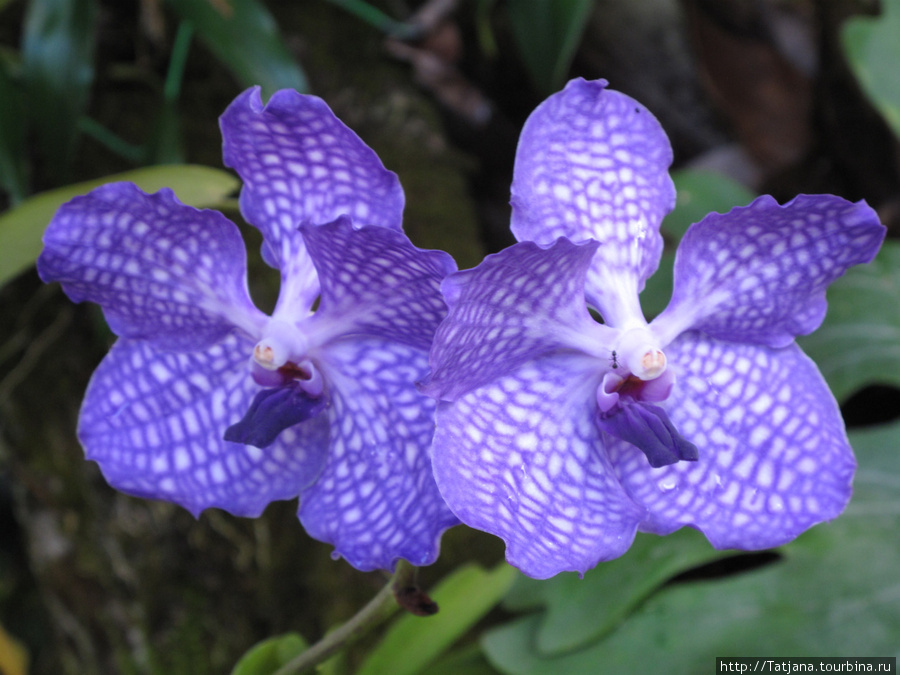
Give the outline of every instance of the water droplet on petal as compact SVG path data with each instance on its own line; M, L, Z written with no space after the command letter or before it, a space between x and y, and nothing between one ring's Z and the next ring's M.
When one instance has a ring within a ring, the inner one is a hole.
M667 492L673 490L677 485L677 480L673 477L668 477L663 479L658 482L658 486L662 491Z

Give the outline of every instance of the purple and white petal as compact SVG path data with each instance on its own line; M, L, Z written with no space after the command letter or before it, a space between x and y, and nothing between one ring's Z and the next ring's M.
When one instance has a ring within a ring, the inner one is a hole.
M100 304L112 330L122 337L147 339L162 349L203 349L237 328L247 335L256 335L266 317L253 306L247 290L245 247L238 228L218 212L183 205L168 188L148 195L131 183L111 183L68 202L59 209L44 234L44 248L36 264L43 281L60 281L66 294L75 302L88 300Z
M335 116L323 100L291 90L277 91L264 106L258 86L239 95L221 117L224 163L235 170L244 182L239 203L244 217L261 231L264 239L263 256L269 264L283 271L289 262L294 268L293 275L308 281L313 273L311 262L306 258L297 228L303 224L319 225L332 222L342 215L349 215L355 223L401 229L404 195L396 174L385 169L378 157L357 135Z
M458 522L438 494L431 468L430 445L434 428L434 402L418 393L413 383L427 372L427 359L424 351L379 340L347 339L329 346L321 368L330 386L330 406L327 413L331 426L328 462L317 482L301 495L299 518L310 536L334 545L334 552L359 570L392 569L400 557L418 566L431 564L438 555L440 534Z
M450 507L464 523L501 537L507 544L506 560L529 576L543 579L564 571L584 572L601 561L616 558L628 549L645 512L624 491L607 456L596 421L595 392L601 377L595 358L570 353L556 355L529 362L511 374L452 401L439 403L434 448L434 472L440 490Z
M574 350L609 358L614 337L612 330L595 322L588 313L583 294L585 274L597 247L596 241L576 245L563 237L547 248L531 242L520 243L487 257L475 268L454 274L447 278L442 287L450 309L447 319L438 327L431 353L432 374L421 390L434 398L451 400L511 372L525 362L557 350Z
M320 304L315 314L309 321L310 331L320 333L320 339L349 334L381 338L427 351L430 347L437 327L447 313L440 287L442 280L457 269L452 257L443 251L427 251L416 248L402 232L376 227L354 228L349 218L343 217L333 223L321 226L303 226L301 230L310 254L316 266L322 289Z
M665 535L686 524L702 531L716 548L762 549L782 545L817 523L833 519L841 513L849 499L856 464L837 405L815 365L795 344L779 349L711 340L696 332L688 332L669 347L669 367L678 370L678 383L664 405L677 429L699 448L699 460L651 470L642 452L618 441L610 445L610 452L623 484L635 501L648 508L649 516L641 525L642 530Z
M204 351L181 353L157 351L146 342L119 339L94 373L83 402L78 432L88 459L96 461L109 484L127 494L176 502L196 515L206 508L217 507L241 516L258 516L271 501L293 498L316 479L324 462L329 427L324 415L283 431L276 442L265 450L222 440L226 428L241 419L259 388L248 374L247 361L253 343L233 335Z
M820 325L827 310L825 289L851 266L872 261L886 233L874 210L862 201L853 203L832 195L801 195L782 206L769 196L760 197L747 207L736 208L726 214L711 213L687 231L676 253L673 296L669 306L653 323L653 330L667 342L683 331L695 329L719 339L778 347L786 346L798 335L808 334Z
M663 217L675 206L675 189L667 171L672 161L672 150L666 134L654 116L642 104L619 92L607 89L606 81L571 80L563 91L549 97L530 116L522 131L516 156L512 192L512 231L518 240L549 244L562 235L577 242L590 238L602 242L587 277L587 297L611 326L618 327L640 312L637 296L647 279L657 268L663 245L659 229Z

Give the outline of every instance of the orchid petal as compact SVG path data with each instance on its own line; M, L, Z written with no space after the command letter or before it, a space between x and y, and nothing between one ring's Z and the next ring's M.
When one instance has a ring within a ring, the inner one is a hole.
M258 86L239 95L220 118L225 165L235 169L244 183L240 199L242 214L263 233L263 256L269 264L281 270L285 289L279 302L290 304L294 315L308 310L316 296L315 273L297 229L302 224L319 225L332 222L341 215L348 215L358 224L401 229L404 195L396 174L385 169L379 158L357 135L338 119L322 99L289 90L278 91L263 106Z
M686 524L702 531L716 548L760 549L783 545L813 525L839 516L850 498L855 462L837 405L815 365L795 344L781 349L714 341L694 331L682 335L668 350L670 367L678 370L678 384L664 406L677 429L699 448L699 461L649 470L642 454L620 442L612 444L609 450L623 483L634 500L649 509L649 516L641 525L642 530L665 535Z
M827 308L825 293L827 286L853 265L872 261L886 233L874 211L863 202L852 203L831 195L802 195L782 206L769 196L760 197L747 207L737 208L724 215L713 213L691 227L683 238L676 255L673 297L668 307L653 323L654 330L668 342L684 330L696 329L718 339L781 347L791 343L796 335L809 334L821 324Z
M618 327L641 313L637 295L659 264L663 243L659 230L662 219L675 205L675 189L667 171L672 161L672 151L667 136L654 116L640 103L621 93L606 89L606 82L577 79L539 105L526 122L519 139L512 189L512 231L518 240L549 244L562 235L578 242L590 238L602 242L587 277L587 300L598 308L607 324Z
M441 286L450 309L447 319L438 327L431 355L432 375L421 391L436 398L451 400L508 373L526 361L561 349L600 354L605 360L611 353L605 344L609 329L596 323L588 313L583 294L585 274L597 245L595 241L576 245L563 238L546 248L531 242L521 243L489 256L476 268L450 275Z
M440 291L441 281L457 268L453 260L446 252L421 250L412 245L403 233L385 228L369 227L354 229L349 218L342 217L333 223L317 227L305 226L301 228L310 254L316 266L322 287L321 300L315 316L310 319L310 329L322 333L368 335L427 350L430 346L437 326L447 313Z
M168 188L148 195L131 183L112 183L96 189L61 206L44 235L44 248L37 262L39 275L45 282L60 281L67 295L75 302L88 300L100 304L112 330L122 337L150 339L157 348L180 350L205 348L237 328L247 335L255 335L266 318L253 305L247 290L245 246L237 227L218 212L183 205Z
M557 354L523 364L517 371L455 400L439 404L434 449L434 472L439 487L450 508L468 525L500 536L507 544L507 560L530 577L546 578L563 571L584 572L599 562L621 556L631 544L638 523L645 514L624 492L606 455L601 433L595 423L596 403L592 400L600 379L594 359L579 354Z
M329 345L322 362L322 371L331 386L328 416L331 426L327 464L317 482L301 496L299 517L310 536L335 545L334 557L341 556L359 570L391 569L400 557L418 566L432 563L437 558L440 533L458 522L440 497L431 472L430 445L434 427L434 402L416 392L414 383L428 370L425 351L380 340L348 339Z
M158 351L145 341L119 340L98 367L86 392L79 424L79 436L88 458L97 462L110 485L130 495L174 501L196 514L209 507L218 507L240 516L258 516L271 501L293 498L317 478L325 457L328 429L324 415L283 431L275 443L264 450L223 440L224 430L242 417L259 388L248 374L247 357L253 344L234 335L207 349L187 354Z

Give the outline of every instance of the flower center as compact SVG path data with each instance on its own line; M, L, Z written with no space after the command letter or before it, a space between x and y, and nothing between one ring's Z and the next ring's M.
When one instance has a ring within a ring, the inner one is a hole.
M656 337L647 326L639 326L624 332L620 337L615 351L617 364L621 363L632 375L644 381L656 379L666 371L667 361Z
M309 356L310 340L299 326L272 318L265 327L262 338L253 349L249 370L255 382L263 388L256 393L252 402L241 420L227 428L224 435L225 440L265 448L272 444L284 429L306 421L322 413L328 404L323 376Z
M266 326L263 337L253 348L251 363L251 373L257 384L266 387L275 387L284 385L290 382L298 382L301 389L310 397L317 397L322 394L324 386L323 379L313 362L308 356L310 345L309 339L297 325L273 318Z

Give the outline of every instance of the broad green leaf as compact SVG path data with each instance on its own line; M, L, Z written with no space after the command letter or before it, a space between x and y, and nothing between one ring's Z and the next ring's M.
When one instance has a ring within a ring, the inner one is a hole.
M693 530L684 529L666 537L639 533L631 549L622 557L599 565L580 579L577 574L563 574L542 582L520 576L504 604L508 609L522 611L541 605L544 609L535 637L537 650L543 654L553 654L573 650L592 643L611 630L638 605L672 577L705 563L730 555L713 549L701 534Z
M230 675L271 675L306 649L308 645L301 635L295 633L290 633L263 640L244 654L232 670Z
M641 295L641 301L645 316L649 319L660 313L666 306L671 296L674 253L678 243L691 224L698 222L711 212L726 213L735 207L749 204L755 195L738 183L721 175L699 170L681 170L671 174L677 190L676 206L663 222L661 228L666 241L666 246L658 269L648 281Z
M431 596L439 605L440 610L436 615L424 618L406 614L397 619L357 672L357 675L380 675L387 672L393 675L409 675L420 672L493 608L507 592L516 574L515 570L502 562L489 572L475 565L469 565L458 569L435 588Z
M428 666L427 675L500 675L499 671L492 667L477 644L472 644L466 647L447 654Z
M305 93L308 89L306 77L282 41L275 20L262 3L255 0L229 0L225 2L215 2L211 0L169 0L168 4L182 19L191 21L198 35L204 43L223 63L227 64L244 86L261 85L264 97L281 88L291 88Z
M3 103L0 107L0 190L8 193L13 204L20 202L25 196L27 190L25 162L26 158L26 134L25 111L21 93L14 83L8 76L2 63L0 63L0 99Z
M872 264L853 267L843 277L832 284L828 291L828 312L822 326L812 334L798 339L798 343L816 362L837 399L843 401L860 388L872 384L900 385L900 242L887 240Z
M900 423L850 434L860 463L852 502L845 513L834 522L818 526L780 550L783 559L768 566L726 578L666 586L651 597L613 632L589 646L560 656L547 657L537 649L541 615L532 615L488 634L482 643L490 660L506 673L537 675L668 672L707 672L717 656L821 656L898 655L900 628L900 539L897 535L900 500Z
M868 17L854 17L846 21L842 35L843 45L851 67L866 94L889 124L896 136L900 139L900 70L897 66L900 61L900 0L881 0L882 15L876 18Z
M65 181L74 154L78 119L86 109L94 74L93 61L95 21L97 9L95 0L31 0L28 4L23 30L22 51L22 74L27 94L28 117L32 132L36 135L44 172L57 184Z
M506 4L511 27L522 58L538 90L546 95L560 89L566 78L568 70L593 6L593 0L514 0Z
M39 194L26 200L18 206L0 215L0 286L34 263L42 247L41 238L46 227L58 208L65 202L102 184L118 181L132 181L146 192L154 192L163 187L171 187L184 203L197 207L206 207L215 205L236 189L239 183L234 176L224 171L207 167L187 165L170 165L144 168L72 185Z

